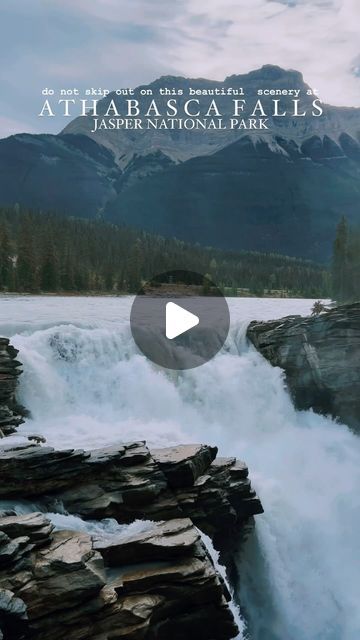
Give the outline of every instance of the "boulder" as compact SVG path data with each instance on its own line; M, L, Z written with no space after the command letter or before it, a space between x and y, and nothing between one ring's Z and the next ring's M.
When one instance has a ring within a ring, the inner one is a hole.
M32 579L22 586L18 591L19 596L23 599L27 606L29 619L31 620L60 611L77 606L97 595L106 582L103 564L100 554L94 550L90 536L76 532L60 531L54 533L49 545L38 551L32 553Z
M215 545L219 550L224 550L233 539L239 539L239 533L245 530L245 526L252 516L263 513L262 505L248 478L248 469L245 463L234 458L225 458L219 457L213 461L204 474L198 477L193 486L174 489L174 493L182 510L201 530L212 538Z
M1 532L12 538L17 538L25 535L34 546L39 547L48 540L54 528L49 522L43 513L33 512L29 514L24 514L20 519L17 515L1 517Z
M316 412L337 418L359 432L360 426L360 302L352 304L340 306L315 316L309 317L292 316L269 322L250 322L247 333L248 337L258 350L272 365L280 367L285 371L286 381L297 408L302 409L312 408Z
M191 555L200 539L200 535L193 525L190 519L174 519L158 525L151 530L129 538L122 538L118 541L98 541L95 546L102 554L109 566L115 566L118 564L131 564L140 561L146 562L165 561L172 560L178 556Z
M203 445L179 445L181 446L158 449L152 449L152 455L165 475L170 486L173 488L192 486L199 477L205 472L216 457L217 453L217 448Z

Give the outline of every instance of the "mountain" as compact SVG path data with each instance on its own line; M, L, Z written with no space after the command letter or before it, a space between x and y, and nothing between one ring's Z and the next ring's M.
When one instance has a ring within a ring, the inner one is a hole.
M236 130L117 130L101 129L92 134L94 119L89 116L76 118L58 136L21 134L0 141L0 203L4 205L20 204L75 216L97 217L142 228L188 241L228 249L248 249L281 253L324 261L329 258L335 227L340 216L346 214L353 225L360 222L360 109L322 105L325 113L320 117L291 117L293 96L281 96L281 108L289 114L285 117L269 117L269 130L240 131ZM146 86L136 88L134 98L140 101L142 114L154 96L158 107L163 114L169 95L159 95L159 89L175 88L176 98L181 111L190 88L201 92L244 87L247 103L244 119L256 102L258 89L279 90L301 90L301 110L311 111L314 98L299 72L268 65L244 75L231 76L223 82L165 76ZM103 114L112 99L122 114L127 97L113 93L99 103L99 115ZM216 101L225 118L229 117L233 98L219 95ZM196 95L203 114L213 97ZM273 97L261 97L265 111L271 113Z
M91 133L94 118L78 117L68 124L63 132L68 134L79 133L89 136L112 151L120 167L125 168L134 156L145 156L160 151L174 161L181 162L193 157L212 154L243 136L244 132L228 129L218 131L214 130L199 131L175 130L101 130ZM190 89L211 91L244 88L246 102L244 117L248 116L259 97L257 93L260 88L270 90L300 90L300 109L311 110L314 95L306 95L311 89L304 81L301 73L271 65L266 65L247 74L229 76L223 81L217 81L169 76L163 76L148 85L137 87L132 98L138 100L143 114L154 97L161 113L165 112L167 100L175 96L159 95L159 91L171 88L184 93L175 97L181 113ZM251 138L272 139L275 135L289 138L299 145L306 139L314 135L322 137L326 135L337 142L342 132L360 141L360 109L335 107L324 105L324 117L290 117L294 96L276 96L280 101L280 110L288 110L288 117L273 117L269 114L269 130L252 131ZM233 104L232 100L242 96L211 96L197 95L192 97L200 101L200 113L205 112L214 97L225 120L232 116ZM120 96L112 93L100 102L99 113L104 113L109 104L113 99L120 114L126 113L126 101L130 96ZM261 101L266 111L271 114L274 96L261 96ZM152 91L153 96L143 96L142 92Z
M4 205L17 203L21 205L44 210L51 210L70 215L89 217L97 217L102 213L106 203L117 194L112 184L119 178L119 169L111 152L85 135L41 135L19 134L0 141L0 203Z
M248 135L212 155L194 158L142 179L140 189L138 183L127 187L106 208L106 216L113 221L130 223L141 228L212 246L234 249L240 248L265 252L278 252L310 259L326 260L330 255L335 229L341 214L345 214L354 222L360 222L360 146L354 148L352 138L342 133L339 146L325 136L322 140L314 135L299 148L285 139L275 138L277 147L261 140L254 142ZM346 153L348 146L352 151Z

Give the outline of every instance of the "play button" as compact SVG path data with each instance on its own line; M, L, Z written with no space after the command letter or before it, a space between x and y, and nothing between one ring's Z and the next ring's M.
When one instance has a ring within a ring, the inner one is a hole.
M190 271L169 271L158 275L145 283L133 302L130 318L132 334L135 342L140 351L155 364L170 369L179 370L195 368L205 363L215 356L223 346L228 334L230 319L227 303L219 288L206 276Z
M199 317L173 302L166 303L166 337L171 340L188 331L199 324Z

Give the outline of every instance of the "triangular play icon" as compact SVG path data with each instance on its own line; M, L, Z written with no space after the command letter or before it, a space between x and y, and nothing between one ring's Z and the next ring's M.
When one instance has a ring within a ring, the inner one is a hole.
M191 329L199 324L199 317L173 302L168 302L166 305L166 337L171 340Z

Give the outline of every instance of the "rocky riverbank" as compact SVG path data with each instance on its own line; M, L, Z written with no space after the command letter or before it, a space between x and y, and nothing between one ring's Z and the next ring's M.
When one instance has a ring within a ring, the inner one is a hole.
M17 404L15 397L18 376L22 373L21 364L17 359L18 351L10 344L8 339L0 337L0 437L13 433L19 425L23 422L23 418L26 413L23 407Z
M360 430L360 303L344 305L311 317L292 316L269 322L251 322L246 335L260 352L272 365L281 367L285 371L287 384L297 408L302 409L312 408L316 412L333 416L356 430Z
M185 516L191 518L195 525L217 541L217 547L225 546L228 534L242 527L243 523L251 516L262 511L261 503L251 487L246 464L233 458L216 458L217 448L204 445L185 445L151 452L143 442L128 443L92 451L72 450L57 451L50 447L37 444L7 445L4 438L0 453L0 500L16 501L26 499L42 503L50 512L55 504L62 504L67 513L79 515L85 519L115 518L119 523L132 523L135 519L166 520Z
M196 529L188 518L176 519L163 523L153 523L147 531L135 536L123 534L109 538L99 538L77 531L55 531L48 519L41 512L28 515L4 517L0 519L0 637L6 640L19 640L23 638L78 640L153 639L214 638L225 639L237 636L237 627L228 605L230 595L225 585L217 573Z
M16 443L9 437L2 437L0 446L0 640L66 640L163 640L167 639L226 640L238 636L238 628L232 611L230 593L202 539L203 534L209 535L230 570L233 551L254 524L253 516L263 512L260 500L251 487L246 464L233 458L217 458L217 448L201 444L149 450L145 442L130 442L91 451L77 450L56 450L42 442L42 437L30 436L30 441ZM16 350L4 339L0 339L0 409L2 436L8 436L24 421L15 399L18 376L21 372Z
M230 594L202 542L199 529L211 536L216 546L224 552L252 526L252 516L262 512L262 506L251 486L246 465L233 459L216 459L217 449L203 445L187 445L151 452L144 443L131 443L89 452L72 450L60 451L38 444L10 445L5 437L0 448L0 503L3 507L0 519L0 639L13 640L23 638L79 640L85 638L94 640L192 638L199 640L227 640L239 633L229 605ZM121 524L142 520L146 530L138 534L127 533L125 526L117 533L94 535L75 530L57 531L46 514L58 510L79 515L85 520L112 518ZM33 505L34 512L25 515L17 514L19 500L24 510L24 498L28 509Z

